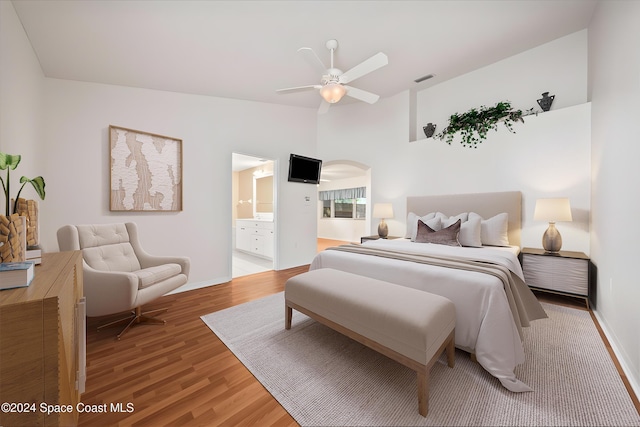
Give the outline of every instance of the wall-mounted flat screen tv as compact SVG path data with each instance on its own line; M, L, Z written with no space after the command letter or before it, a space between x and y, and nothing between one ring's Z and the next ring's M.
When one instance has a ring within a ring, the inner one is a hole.
M291 154L290 157L288 181L293 182L299 182L313 184L317 184L320 182L320 178L322 162L321 160L293 154Z

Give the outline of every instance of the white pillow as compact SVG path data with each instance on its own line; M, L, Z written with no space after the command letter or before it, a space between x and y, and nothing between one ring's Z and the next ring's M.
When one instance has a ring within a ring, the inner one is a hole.
M481 230L481 219L478 215L474 217L470 217L466 222L462 222L459 234L458 239L461 245L467 247L482 247Z
M407 226L406 231L405 238L410 238L413 242L417 233L417 223L418 219L422 219L425 223L429 220L434 218L436 214L434 213L430 213L422 217L418 217L418 215L413 212L409 212L407 216Z
M416 241L417 232L418 224L418 220L420 220L433 230L437 231L441 230L441 218L437 217L436 217L429 219L425 219L426 215L425 217L420 217L416 218L415 228L411 237L411 241L414 242Z
M508 233L508 213L502 213L495 215L495 216L485 220L479 215L473 212L469 213L469 219L476 217L481 218L481 237L482 245L497 246L509 246Z
M453 216L447 217L447 215L441 212L437 212L435 215L441 218L442 222L442 228L444 228L448 227L453 224L459 219L460 219L462 224L468 220L468 213L461 213L455 216Z

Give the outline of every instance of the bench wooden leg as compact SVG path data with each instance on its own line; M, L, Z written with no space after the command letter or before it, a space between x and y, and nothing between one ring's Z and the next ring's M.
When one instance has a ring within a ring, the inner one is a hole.
M292 312L293 310L291 306L285 305L285 329L288 330L291 328L292 318Z
M418 398L419 414L426 417L428 413L429 391L429 375L431 367L442 353L443 346L445 350L447 359L447 363L450 368L454 368L455 358L455 329L445 341L429 363L428 365L424 366L424 370L422 369L417 370Z
M447 361L449 368L453 368L455 364L455 340L452 331L452 336L451 336L446 348Z
M418 396L419 414L426 418L428 412L429 390L429 372L427 371L425 372L417 372Z

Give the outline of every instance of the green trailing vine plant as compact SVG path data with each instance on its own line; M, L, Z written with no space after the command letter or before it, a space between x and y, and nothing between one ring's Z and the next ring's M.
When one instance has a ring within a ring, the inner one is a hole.
M530 114L530 112L524 113L520 110L514 110L511 106L510 101L498 102L494 107L481 106L479 109L473 108L465 113L461 114L456 113L450 116L449 121L449 125L433 137L443 140L450 145L456 133L460 133L462 138L461 143L463 146L477 148L478 144L485 140L489 130L497 130L498 122L503 122L505 126L510 132L515 133L513 129L513 124L517 122L524 123L523 116Z

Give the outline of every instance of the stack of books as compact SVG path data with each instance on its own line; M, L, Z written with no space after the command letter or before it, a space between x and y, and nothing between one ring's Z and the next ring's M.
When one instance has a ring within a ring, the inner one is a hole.
M31 261L35 263L37 265L41 264L42 251L41 250L39 246L27 246L26 257L26 261Z
M34 262L28 261L23 262L18 262L0 263L0 290L29 286L33 279L35 271Z

